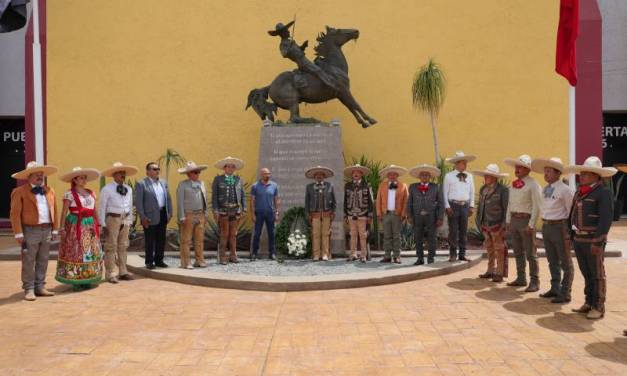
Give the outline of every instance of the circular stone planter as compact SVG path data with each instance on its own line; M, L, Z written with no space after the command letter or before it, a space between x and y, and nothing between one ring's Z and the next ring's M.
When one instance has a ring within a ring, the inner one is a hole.
M127 261L128 269L133 273L151 278L187 284L219 288L266 291L304 291L354 288L399 283L438 276L452 273L472 267L481 261L481 254L467 255L469 262L458 261L451 263L447 261L440 261L427 265L415 266L406 262L400 265L380 264L374 261L364 264L369 270L348 273L311 275L269 276L243 273L233 271L229 273L211 270L228 267L215 265L215 260L209 260L212 265L208 268L196 268L192 270L182 269L172 264L169 268L146 269L144 265L144 258L137 255L129 255ZM321 262L315 263L322 268L333 268L332 263L346 263L343 258L327 263ZM271 262L263 260L256 263Z

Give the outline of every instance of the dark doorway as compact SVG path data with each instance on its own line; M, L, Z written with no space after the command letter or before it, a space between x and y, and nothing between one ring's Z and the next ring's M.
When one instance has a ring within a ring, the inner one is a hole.
M11 192L16 186L17 181L11 178L11 174L24 169L25 165L24 160L25 141L24 118L0 118L0 213L0 221L8 219L10 208L10 196Z
M607 112L603 114L603 161L604 165L611 166L620 163L627 164L627 112ZM627 177L622 179L622 185L616 185L623 174L620 172L614 176L615 190L618 189L617 196L615 203L622 208L621 213L627 215L627 190Z

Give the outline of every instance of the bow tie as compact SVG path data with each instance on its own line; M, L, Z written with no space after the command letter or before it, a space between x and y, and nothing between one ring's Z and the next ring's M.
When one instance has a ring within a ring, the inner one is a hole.
M31 192L36 195L45 195L45 189L41 186L36 186L31 189Z
M127 188L122 184L118 184L116 188L116 192L123 196L125 196L128 192L128 188Z
M420 183L418 187L418 188L422 193L426 193L427 192L429 188L428 184L422 183Z
M191 187L194 189L201 189L202 186L200 182L196 181L191 183Z
M463 172L461 172L456 175L459 180L459 181L464 182L466 181L467 174Z
M393 190L398 188L398 183L396 182L390 182L389 185L389 189Z
M579 187L579 192L581 196L586 195L591 192L593 188L589 185L583 185Z
M360 185L361 181L362 180L360 180L355 181L354 179L353 184L356 185Z
M525 182L521 179L515 179L512 184L513 188L518 189L520 189L525 186Z
M225 175L225 183L229 185L234 185L235 183L235 177L232 175Z
M549 185L548 185L544 188L543 192L544 198L551 198L553 194L555 189L553 186Z

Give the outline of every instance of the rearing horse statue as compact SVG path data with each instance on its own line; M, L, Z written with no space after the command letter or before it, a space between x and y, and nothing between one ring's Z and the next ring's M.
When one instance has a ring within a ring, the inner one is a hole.
M306 123L319 122L315 119L301 117L299 111L299 103L320 103L336 98L340 100L351 112L364 129L378 122L366 114L350 92L350 81L348 75L348 64L341 48L347 41L359 39L359 31L355 29L337 29L326 26L326 32L321 32L316 39L318 43L314 49L316 56L314 62L315 66L304 57L304 51L307 46L307 41L298 47L293 40L289 40L289 33L288 28L291 24L286 25L278 24L275 31L269 31L270 35L280 35L282 39L281 50L283 56L294 60L301 68L291 71L286 71L279 74L269 86L253 90L249 93L246 109L252 107L262 120L267 119L274 122L278 107L291 111L289 121L293 123ZM267 101L269 96L273 102Z

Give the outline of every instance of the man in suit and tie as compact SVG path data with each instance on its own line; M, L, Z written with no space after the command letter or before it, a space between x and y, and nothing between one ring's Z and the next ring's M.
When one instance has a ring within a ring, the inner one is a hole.
M172 215L172 204L167 182L159 179L160 168L156 162L149 162L146 166L146 173L147 177L137 183L136 188L135 204L138 216L144 229L145 239L145 264L148 269L153 269L156 267L169 267L164 262L164 252L166 237L166 227Z
M416 247L417 260L414 265L424 265L424 234L427 233L428 249L428 254L427 263L433 263L435 257L437 245L436 233L437 227L441 226L443 222L444 208L442 192L438 185L429 180L440 175L440 170L434 166L423 164L417 166L410 170L410 175L420 179L420 183L414 183L410 185L406 211L409 221L413 224Z
M57 204L54 190L45 184L44 177L58 172L56 167L41 165L36 162L29 162L26 169L11 175L14 179L25 180L29 182L14 189L11 195L11 203L10 218L16 241L22 246L22 264L21 277L25 294L24 299L28 301L35 301L37 296L53 296L54 293L45 289L45 279L48 265L50 242L58 236L59 223L57 213Z

